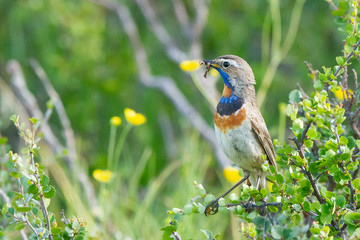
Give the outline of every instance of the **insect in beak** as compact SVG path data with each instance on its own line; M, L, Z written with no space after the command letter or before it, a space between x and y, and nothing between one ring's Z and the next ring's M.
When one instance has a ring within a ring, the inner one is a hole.
M201 65L205 65L206 66L206 70L204 74L204 77L207 78L207 73L210 71L211 65L212 64L215 62L212 60L204 60L200 62Z

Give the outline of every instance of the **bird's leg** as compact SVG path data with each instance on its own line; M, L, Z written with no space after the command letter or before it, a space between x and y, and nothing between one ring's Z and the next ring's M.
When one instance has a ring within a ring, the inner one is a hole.
M261 176L259 173L257 180L256 189L259 190L261 190L259 188L260 184Z
M227 191L219 197L212 201L207 205L204 213L206 216L209 215L213 215L217 213L218 211L219 203L218 205L218 200L224 197L232 191L241 184L248 179L250 175L248 172L244 172L244 177L237 183Z

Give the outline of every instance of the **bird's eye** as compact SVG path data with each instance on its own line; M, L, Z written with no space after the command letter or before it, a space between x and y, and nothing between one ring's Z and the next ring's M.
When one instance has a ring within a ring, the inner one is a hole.
M226 68L230 66L230 63L228 61L224 61L223 63L223 67Z

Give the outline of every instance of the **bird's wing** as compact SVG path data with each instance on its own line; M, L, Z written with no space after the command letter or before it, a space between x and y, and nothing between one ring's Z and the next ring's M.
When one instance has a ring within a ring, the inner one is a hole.
M277 172L277 167L275 157L276 159L276 154L273 145L272 141L265 123L263 119L262 118L260 119L256 117L251 117L251 122L253 131L255 132L258 138L260 143L263 147L268 158L270 164L274 166Z

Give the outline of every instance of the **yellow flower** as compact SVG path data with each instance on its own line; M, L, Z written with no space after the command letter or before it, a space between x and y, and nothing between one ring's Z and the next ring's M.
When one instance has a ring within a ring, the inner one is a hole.
M111 178L112 180L113 174L110 170L105 170L97 169L93 171L93 176L97 181L101 182L106 183L110 182Z
M335 96L338 100L343 101L345 96L345 100L347 100L348 96L349 94L350 99L352 97L353 93L354 92L350 89L348 89L348 94L347 93L345 89L344 91L341 87L340 89L334 92Z
M135 112L135 111L129 108L125 108L124 113L126 120L130 123L134 125L141 125L145 123L146 122L146 118L143 114Z
M193 71L197 70L200 66L200 64L199 60L184 60L186 61L182 61L179 66L180 66L180 68L184 71Z
M231 166L227 166L229 167L225 167L223 171L224 175L228 182L229 181L231 183L235 183L241 180L241 176L239 174L239 169L237 169Z
M120 126L122 122L121 118L117 116L113 116L115 117L112 117L110 121L111 125L118 126Z

